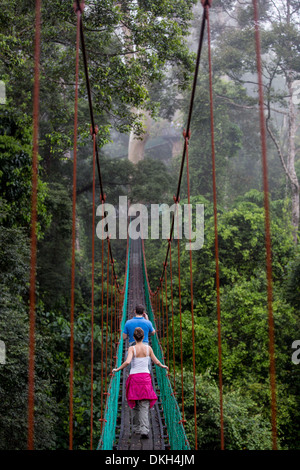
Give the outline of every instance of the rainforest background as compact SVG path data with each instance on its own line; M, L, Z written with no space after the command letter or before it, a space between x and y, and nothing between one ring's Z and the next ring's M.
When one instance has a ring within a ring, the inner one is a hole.
M215 128L217 169L223 361L225 448L230 449L271 449L268 337L263 195L252 1L215 0L211 9ZM182 132L186 121L202 11L201 4L195 0L119 0L86 0L84 22L93 100L95 110L103 180L108 202L117 205L119 195L127 195L131 202L172 204L181 157ZM39 449L66 449L68 445L71 240L74 92L76 18L71 1L53 0L42 5L42 29L39 151L36 346L35 447ZM0 268L1 307L0 338L6 344L6 363L0 365L0 449L25 449L27 444L28 306L31 189L34 4L33 0L2 0L0 15L0 78L6 89L6 100L0 104ZM297 82L300 78L300 6L297 0L260 0L262 52L270 187L278 420L278 436L280 449L300 449L299 365L292 363L292 343L299 338L300 282L299 226L300 122ZM198 81L193 114L190 145L190 171L192 202L205 204L205 237L203 249L193 253L198 439L198 449L219 449L219 405L213 216L207 50L205 43ZM89 449L90 403L92 152L88 104L81 57L79 97L79 126L76 228L75 356L74 399L74 449ZM193 401L189 256L182 243L181 276L183 320L184 378L186 430L193 447ZM94 442L99 439L101 348L101 241L96 239L95 289ZM146 255L149 278L152 288L158 286L167 240L146 240ZM135 163L128 158L129 133L145 138L145 113L152 123L142 157ZM174 260L175 343L178 399L180 404L180 363L178 297L178 279ZM126 240L114 240L112 244L115 266L121 285L124 279ZM181 191L181 203L188 202L185 176Z

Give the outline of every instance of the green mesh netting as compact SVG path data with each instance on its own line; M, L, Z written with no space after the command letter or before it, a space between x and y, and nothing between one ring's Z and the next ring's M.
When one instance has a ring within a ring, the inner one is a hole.
M158 384L160 391L160 398L162 403L164 415L168 432L170 445L172 450L190 450L190 446L183 426L181 422L182 419L180 410L177 402L174 397L172 387L169 379L166 374L166 370L155 365ZM143 255L142 257L143 273L144 280L145 298L148 316L157 331L155 324L155 320L150 300L150 295L146 276L146 272ZM164 363L163 352L158 340L157 333L152 338L151 343L154 353L160 362Z
M112 450L115 437L116 423L118 412L118 401L120 386L121 374L117 372L111 380L108 391L108 396L104 416L104 424L98 446L97 445L97 450ZM123 306L122 311L121 331L123 331L127 315L128 286L129 282L129 270L130 248L131 245L129 237L129 243L127 263L126 281ZM117 353L117 358L116 367L118 367L122 364L123 346L123 336L121 335Z

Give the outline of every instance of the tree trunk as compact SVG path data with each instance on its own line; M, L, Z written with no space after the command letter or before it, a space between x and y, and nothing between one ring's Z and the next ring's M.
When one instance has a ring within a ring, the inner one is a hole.
M143 112L144 116L143 122L145 129L145 133L141 136L136 136L133 131L131 131L129 140L128 151L128 159L135 164L139 161L144 159L145 147L147 141L150 135L150 132L152 120L148 112Z
M291 73L289 73L287 83L289 94L289 115L288 138L288 146L287 167L291 188L292 211L292 215L293 237L295 244L297 244L297 237L299 225L299 182L296 174L295 167L295 161L296 151L295 146L296 124L296 120L295 105L293 101L293 91L292 86L293 82Z

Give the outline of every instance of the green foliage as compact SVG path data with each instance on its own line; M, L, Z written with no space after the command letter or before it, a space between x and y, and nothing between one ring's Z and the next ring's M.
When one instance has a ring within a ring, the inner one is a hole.
M202 74L198 80L191 127L191 136L189 148L190 174L191 194L200 194L206 198L212 199L211 158L211 130L208 74ZM235 122L232 117L230 105L221 96L226 95L232 99L241 97L242 89L235 88L229 83L220 79L214 79L214 94L216 95L214 105L215 144L216 162L218 182L224 180L225 170L228 170L228 161L236 155L241 146L242 133L239 123ZM182 188L183 196L186 196L186 177L184 177Z
M38 271L38 279L41 297L44 301L46 308L53 308L65 305L69 300L68 292L70 288L70 260L71 252L70 248L71 226L71 203L69 194L61 183L51 183L48 187L48 193L45 202L47 213L51 214L51 222L48 228L45 232L43 239L39 244Z
M28 315L28 306L26 296L28 277L28 241L20 229L1 227L0 235L1 241L1 270L0 287L1 299L0 336L6 347L6 363L0 366L0 414L1 418L0 433L0 449L5 450L23 450L27 448L27 415L28 397L27 393L28 375L28 342L29 338ZM35 399L35 431L36 435L35 442L36 449L50 449L55 447L55 438L54 429L56 422L56 401L53 395L53 390L50 376L43 366L49 359L49 336L45 333L42 338L38 329L36 335Z
M223 396L224 416L224 435L227 450L269 450L271 447L270 430L270 426L263 414L262 406L257 406L257 403L248 396L243 395L240 389L226 391ZM204 374L196 375L197 430L198 448L201 450L220 450L220 423L219 414L220 406L219 389L217 384L208 371ZM194 445L194 413L193 378L192 373L184 370L184 384L185 418L187 421L186 429L189 440L193 448ZM178 400L180 404L182 391L180 380L180 375L176 374L176 389L178 392Z
M295 257L295 258L289 262L288 267L288 275L286 281L286 298L295 308L299 313L300 309L300 259L299 248Z
M1 197L6 205L5 217L2 215L2 222L7 226L12 227L21 225L29 227L31 218L31 204L32 152L31 140L32 132L30 121L26 115L14 112L9 106L6 108L1 106L0 115L0 185ZM38 226L38 236L41 236L42 229L49 223L49 217L46 213L45 205L44 203L47 191L45 183L39 178L38 183L38 213L39 217Z
M152 84L158 85L171 64L174 70L173 87L186 87L193 66L192 55L188 50L185 40L189 30L188 26L192 15L191 10L195 0L168 2L160 2L159 9L156 2L142 2L124 1L117 5L113 0L95 2L87 1L85 5L84 20L86 35L86 45L90 59L89 70L96 115L99 115L99 136L107 135L107 113L117 118L116 124L120 130L128 131L133 124L138 132L142 129L138 115L132 112L132 107L156 110L157 104L149 101L149 90ZM50 140L63 150L69 145L68 139L71 135L70 116L72 112L75 53L75 30L76 18L72 4L60 1L43 4L42 14L43 20L41 66L41 115L47 115L47 123L41 122L42 128L47 134L48 145ZM34 12L31 1L27 6L23 1L15 0L13 2L5 1L0 19L1 31L0 39L3 52L3 59L0 71L2 76L9 77L8 94L13 93L15 102L31 112L31 82L28 78L32 71L32 49L34 29L32 28ZM80 113L81 124L87 124L85 116ZM84 85L79 90L85 102ZM67 137L62 130L62 124L67 132Z
M133 178L134 180L132 189L130 193L130 198L132 202L137 202L145 204L159 204L160 202L170 198L169 187L171 181L172 183L172 177L169 173L164 163L148 158L139 162L138 162L134 169Z
M196 372L203 373L213 364L217 364L216 332L212 328L210 319L203 317L195 317L194 332L197 342L195 353ZM184 311L182 314L182 342L183 358L184 364L190 363L192 356L192 344L191 340L192 332L192 325L191 316L189 311ZM180 353L181 349L180 338L180 320L178 315L174 319L175 355L177 364L180 364Z
M296 171L297 161L297 139L299 134L296 130L297 124L296 110L297 106L293 99L293 84L300 76L299 45L300 38L298 25L299 21L300 9L299 5L289 0L283 0L277 3L271 2L260 2L258 7L261 44L261 62L263 81L264 102L266 112L266 123L270 180L269 184L272 192L276 198L284 198L288 190L291 197L290 214L292 219L294 234L294 240L296 243L299 220L299 184ZM215 72L218 76L226 76L235 87L243 86L246 92L242 103L238 100L233 100L234 108L250 109L250 113L244 111L244 121L247 113L246 125L250 126L246 132L251 138L250 143L254 148L258 148L255 135L251 130L257 128L256 132L258 136L258 117L256 108L256 119L252 112L258 105L257 90L257 81L256 50L254 36L254 18L253 5L242 6L236 2L232 2L230 12L234 27L227 28L223 25L216 29L214 62ZM251 120L253 115L256 122L253 127ZM287 116L286 120L281 121L282 114ZM221 1L218 6L226 11ZM290 176L285 182L286 173Z
M253 190L238 199L230 210L218 212L218 230L220 271L222 359L225 417L225 444L228 449L270 449L269 420L270 401L269 368L269 339L267 301L263 194ZM282 448L297 448L294 435L298 433L297 428L292 431L295 409L299 387L299 374L291 361L291 345L299 325L297 314L297 260L289 226L282 227L282 222L285 218L285 210L283 201L271 202L272 257L273 267L273 309L275 326L276 358L278 389L278 429ZM196 378L202 384L197 386L197 409L202 410L199 415L199 448L219 449L218 398L217 387L214 382L218 380L217 314L216 305L214 243L214 221L211 203L200 197L193 197L193 203L205 203L205 238L203 248L193 253L195 361L197 374L202 374L206 378ZM184 248L186 240L181 241L181 288L183 361L186 374L191 374L193 361L192 348L192 325L190 304L189 253ZM177 249L174 245L172 254L173 276L173 292L176 371L180 369L180 331L177 264ZM146 241L146 255L149 279L158 279L162 272L155 265L162 267L166 246L154 247L154 242ZM184 382L187 393L185 400L187 408L189 438L193 443L193 426L192 385L185 376ZM169 322L169 338L172 334L170 289L168 288ZM285 287L289 286L288 294ZM172 358L172 345L170 352Z

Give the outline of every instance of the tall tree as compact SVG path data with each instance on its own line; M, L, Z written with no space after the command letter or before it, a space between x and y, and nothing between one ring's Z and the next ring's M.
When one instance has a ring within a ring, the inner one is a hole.
M260 21L262 48L262 59L266 116L266 126L271 140L276 149L290 187L291 203L291 219L293 235L296 244L299 225L299 193L300 187L295 168L296 160L296 133L299 120L297 116L297 100L295 100L295 82L300 76L300 63L299 59L300 45L300 3L294 0L265 1L260 1ZM253 97L257 90L252 86L257 84L256 74L253 13L252 2L248 0L242 5L238 2L216 2L216 6L222 11L222 21L216 37L216 57L215 64L220 74L224 73L237 84L242 84L247 88L250 101L244 104L253 105Z

